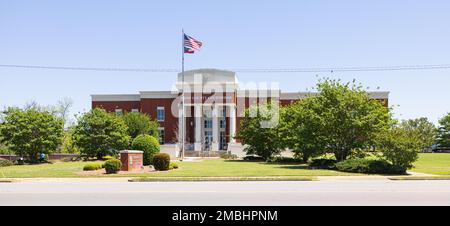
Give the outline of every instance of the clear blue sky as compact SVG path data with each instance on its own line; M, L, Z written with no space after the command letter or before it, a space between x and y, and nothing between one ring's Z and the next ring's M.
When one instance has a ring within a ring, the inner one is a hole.
M395 1L390 0L374 1L346 0L274 1L202 1L190 0L189 4L178 1L89 1L85 0L69 1L44 1L0 0L0 64L137 68L180 68L180 31L183 26L187 33L204 41L204 48L200 53L187 58L187 69L200 68L288 68L377 66L439 64L450 64L450 2L445 0ZM176 78L176 73L137 73L16 69L0 68L0 108L13 105L22 107L28 100L35 100L42 104L53 104L62 97L71 97L75 102L73 112L90 110L90 94L131 93L149 90L169 90ZM318 76L327 76L350 80L354 78L372 88L391 91L391 104L401 106L395 107L396 117L401 118L429 117L434 123L450 110L450 70L435 70L431 71L414 71L323 73ZM283 91L304 91L316 83L316 73L266 74L238 74L240 81L279 82Z

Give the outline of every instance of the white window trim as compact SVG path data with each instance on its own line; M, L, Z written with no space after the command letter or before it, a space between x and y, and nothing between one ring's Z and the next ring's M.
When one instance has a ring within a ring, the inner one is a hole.
M122 115L124 114L124 113L123 109L115 109L115 111L116 115L120 115L118 114Z
M157 116L157 121L160 122L164 122L166 117L165 114L165 107L159 107L161 106L157 107L156 118ZM159 119L158 114L159 110L163 110L164 112L163 119Z

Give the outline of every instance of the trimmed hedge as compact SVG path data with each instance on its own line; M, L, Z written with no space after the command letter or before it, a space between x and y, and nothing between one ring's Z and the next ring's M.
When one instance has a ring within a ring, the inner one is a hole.
M103 168L103 164L99 163L90 163L86 165L85 165L83 169L83 171L93 171L98 170Z
M13 166L14 164L13 162L5 159L0 159L0 167L4 167Z
M153 157L155 154L160 152L160 146L159 142L155 137L148 135L144 134L146 135L140 135L135 138L132 143L132 149L135 150L139 150L144 152L143 157L143 164L146 165L151 165L153 160Z
M310 168L317 169L323 169L334 170L335 168L336 163L337 165L337 160L331 159L314 159L309 165Z
M164 153L158 153L153 156L153 165L155 169L156 170L161 171L165 171L170 170L170 157L168 154Z
M104 163L104 167L106 171L107 174L114 174L120 171L122 164L120 160L116 159L110 159Z
M405 174L404 170L394 166L392 164L385 160L365 159L360 158L356 159L351 159L340 162L335 165L336 170L344 172L356 173L375 174Z

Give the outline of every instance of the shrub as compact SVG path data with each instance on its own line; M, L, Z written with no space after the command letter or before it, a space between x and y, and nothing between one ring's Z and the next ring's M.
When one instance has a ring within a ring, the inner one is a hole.
M107 174L114 174L120 171L122 164L120 160L116 159L110 159L104 163L104 167L105 169Z
M276 157L271 159L267 162L271 163L288 164L297 164L304 163L304 161L303 160L298 158L282 157Z
M340 162L335 165L338 171L354 173L379 174L402 174L405 172L400 168L395 166L385 160L365 159L358 158L360 159L351 159Z
M337 162L337 160L331 159L314 159L309 165L310 168L319 169L328 169L330 170L335 169L335 166Z
M143 157L143 164L146 165L150 165L152 164L153 156L160 151L160 146L159 142L155 137L148 135L139 135L133 140L132 145L132 149L135 150L139 150L144 152Z
M170 169L170 157L168 154L164 153L158 153L153 156L153 165L156 170L161 171L166 171Z
M85 171L93 171L98 170L103 168L103 164L99 163L88 163L90 164L85 165L83 169Z
M418 154L423 148L417 138L409 134L405 129L401 128L394 127L382 134L381 136L379 148L380 148L384 158L390 162L398 168L402 169L403 173L406 173L407 169L413 168L413 164L418 158Z
M0 167L2 167L13 166L14 164L13 162L5 159L0 159Z
M226 154L222 154L221 157L222 159L229 160L234 160L238 159L238 156L234 154L228 153L224 153Z
M179 168L178 164L174 163L175 162L170 162L169 166L169 170L178 169Z

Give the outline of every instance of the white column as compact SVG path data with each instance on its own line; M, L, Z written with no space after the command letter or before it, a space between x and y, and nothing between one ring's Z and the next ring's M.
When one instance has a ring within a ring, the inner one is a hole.
M235 138L236 132L236 107L234 106L230 106L230 122L229 129L230 129L229 133L230 137L230 143L234 143L236 142L234 136Z
M195 125L195 142L194 147L195 151L201 151L202 149L202 135L201 137L202 129L202 116L203 114L201 105L195 105L194 109Z
M213 140L212 144L211 151L219 151L219 117L219 110L217 105L215 105L213 106L212 119L212 124Z

